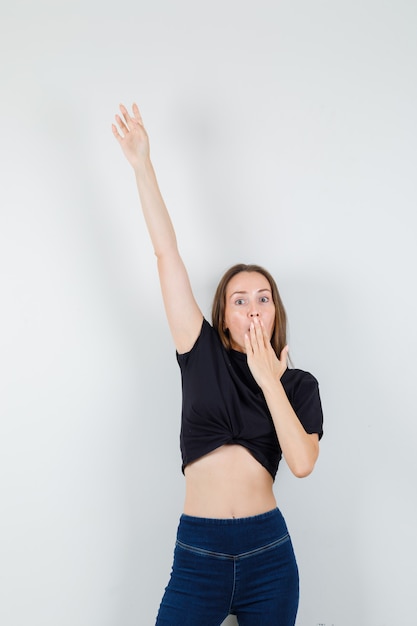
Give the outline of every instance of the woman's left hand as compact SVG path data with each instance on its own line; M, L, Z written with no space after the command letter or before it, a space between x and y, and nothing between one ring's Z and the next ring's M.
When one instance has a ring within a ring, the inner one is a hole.
M273 383L279 380L287 368L287 362L288 346L285 346L281 352L279 359L271 345L270 339L261 320L257 316L251 322L249 334L245 334L245 347L248 365L253 376L261 389L266 385Z

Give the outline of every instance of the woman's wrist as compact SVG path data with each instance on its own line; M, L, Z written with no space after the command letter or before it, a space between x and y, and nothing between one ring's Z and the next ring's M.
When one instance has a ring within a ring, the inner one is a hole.
M276 387L277 379L273 374L267 373L269 374L265 374L258 378L257 382L265 396L265 394L273 392L274 388Z
M139 155L133 166L134 171L136 176L140 176L147 173L153 172L153 168L150 157L149 153L145 155Z

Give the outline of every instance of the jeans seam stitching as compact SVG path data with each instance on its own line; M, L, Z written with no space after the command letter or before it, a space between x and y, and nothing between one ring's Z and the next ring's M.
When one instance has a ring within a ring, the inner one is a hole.
M284 536L277 540L271 543L261 547L253 550L246 553L243 553L237 556L241 559L249 557L263 552L272 549L285 542L290 539L289 538L289 534L288 533L284 535Z
M236 559L233 559L233 585L231 593L230 601L229 605L228 614L230 615L234 599L234 597L236 586Z
M207 550L186 544L178 540L176 542L177 546L194 553L206 556L211 556L219 558L228 559L234 559L233 555L223 553L219 553Z
M236 560L237 559L246 558L270 549L274 548L283 543L290 538L287 532L283 537L270 543L250 551L236 555L234 555L207 550L186 544L177 539L176 544L182 548L201 555L207 556L211 556L219 558Z

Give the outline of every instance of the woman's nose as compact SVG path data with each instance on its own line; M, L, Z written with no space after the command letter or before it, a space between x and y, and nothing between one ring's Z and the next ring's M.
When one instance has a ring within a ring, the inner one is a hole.
M249 315L251 318L255 317L259 317L259 313L257 309L251 309L249 313Z

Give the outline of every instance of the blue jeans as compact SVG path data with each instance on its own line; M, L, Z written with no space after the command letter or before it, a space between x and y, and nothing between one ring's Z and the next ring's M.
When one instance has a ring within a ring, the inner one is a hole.
M186 515L181 516L178 529L171 577L163 597L156 622L156 626L219 626L230 613L236 615L240 626L294 626L297 612L299 591L298 570L292 545L284 519L278 509L252 517L232 519L217 519L193 517Z

